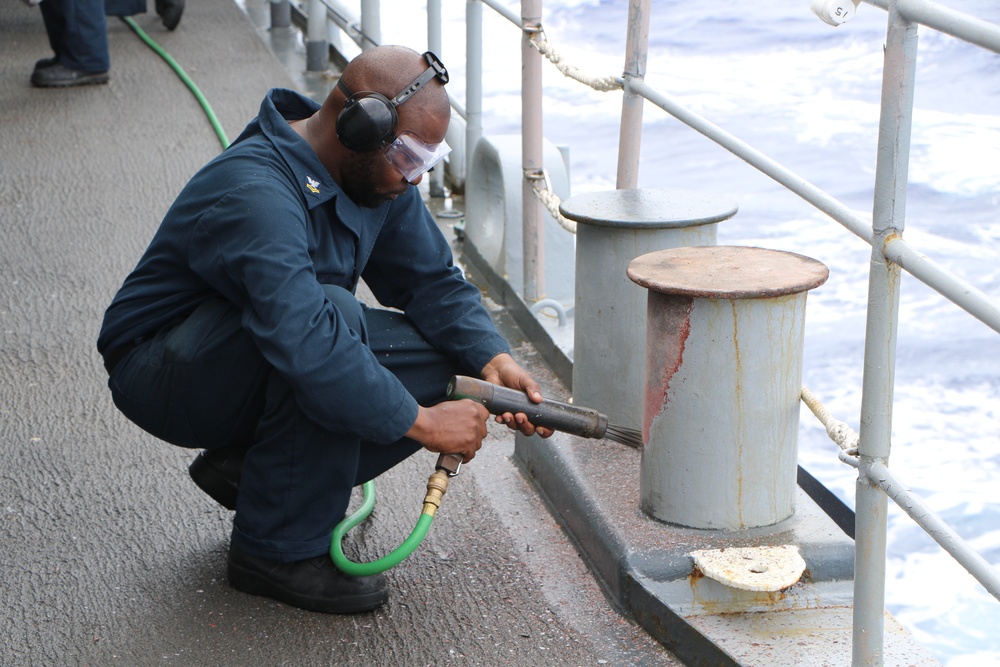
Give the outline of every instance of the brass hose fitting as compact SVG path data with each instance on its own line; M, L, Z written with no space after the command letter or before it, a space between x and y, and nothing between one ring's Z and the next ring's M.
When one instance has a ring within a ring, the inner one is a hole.
M427 487L427 493L424 500L422 513L433 518L441 504L443 497L447 490L449 482L448 472L442 470L437 470L428 478Z
M457 475L461 467L462 457L456 454L441 454L436 462L435 471L427 481L427 494L425 498L422 513L433 518L448 488L449 478Z

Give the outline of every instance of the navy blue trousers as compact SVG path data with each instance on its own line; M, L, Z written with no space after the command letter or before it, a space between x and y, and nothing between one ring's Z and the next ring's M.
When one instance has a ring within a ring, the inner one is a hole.
M90 72L104 72L110 68L110 58L105 16L130 16L146 12L146 0L46 0L39 5L51 47L60 64L75 70Z
M110 67L110 58L106 24L104 0L45 0L39 5L51 47L60 64L71 69L87 72L106 72Z
M129 419L158 438L182 447L208 449L233 446L246 449L231 543L251 555L287 562L316 556L328 551L332 529L346 512L352 488L378 476L420 449L420 444L405 438L389 445L364 442L354 435L326 431L300 412L291 388L260 355L251 337L241 328L239 310L222 299L207 301L184 321L165 327L155 337L137 346L116 365L108 381L115 404ZM430 405L443 399L449 377L463 371L450 359L433 348L402 313L366 308L347 290L327 286L327 294L344 316L347 323L372 350L382 365L395 374L421 405Z

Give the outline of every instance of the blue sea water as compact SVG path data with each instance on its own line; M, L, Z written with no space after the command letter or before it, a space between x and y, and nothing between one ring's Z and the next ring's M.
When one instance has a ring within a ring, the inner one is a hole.
M886 13L863 3L854 19L835 29L811 14L808 0L760 2L653 0L646 82L787 166L865 216L871 216ZM1000 564L1000 336L909 276L903 280L898 341L891 468L996 567ZM838 418L859 429L869 247L833 221L660 110L646 104L639 187L675 187L724 192L740 204L738 216L720 226L720 243L756 245L802 253L823 261L832 269L829 282L809 295L803 381ZM905 238L994 298L1000 298L1000 56L927 29L920 29ZM895 506L890 504L886 605L895 616L948 667L1000 665L1000 605ZM545 137L569 148L572 194L614 188L621 94L592 92L545 68ZM621 73L627 21L626 0L549 0L542 15L547 38L568 62L594 77ZM485 9L485 133L519 132L519 32L509 23ZM837 460L836 448L809 412L802 410L799 461L853 507L856 474ZM446 3L443 57L453 73L452 94L464 99L464 3ZM412 17L402 10L383 26L383 40L420 46L423 16L417 6ZM1000 24L1000 4L994 0L947 0L941 4Z

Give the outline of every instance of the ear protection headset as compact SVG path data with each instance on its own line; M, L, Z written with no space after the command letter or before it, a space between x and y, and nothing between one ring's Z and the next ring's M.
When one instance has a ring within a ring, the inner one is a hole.
M429 67L419 76L391 99L379 93L368 91L353 93L344 83L342 78L337 84L347 98L344 106L337 119L336 128L339 139L344 146L353 151L364 152L376 150L385 146L395 139L398 122L398 116L396 108L412 96L431 80L435 78L446 84L449 79L448 72L435 54L426 51L423 55Z

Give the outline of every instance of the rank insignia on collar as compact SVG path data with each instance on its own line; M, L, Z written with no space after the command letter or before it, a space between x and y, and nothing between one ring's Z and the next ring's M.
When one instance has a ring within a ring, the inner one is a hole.
M311 177L307 176L307 182L306 186L309 191L315 194L319 194L319 182Z

